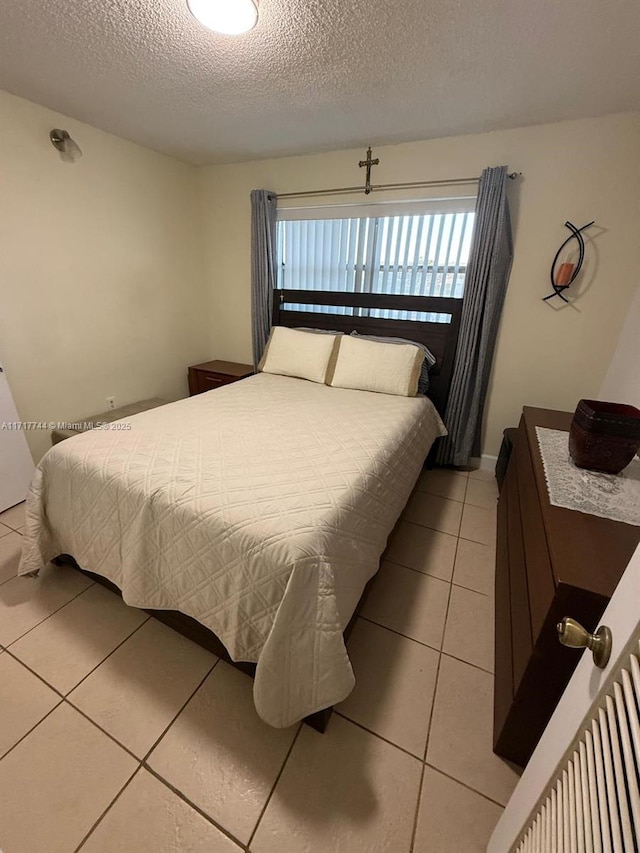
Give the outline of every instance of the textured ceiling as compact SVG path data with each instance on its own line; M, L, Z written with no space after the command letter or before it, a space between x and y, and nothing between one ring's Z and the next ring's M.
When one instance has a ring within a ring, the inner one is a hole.
M246 36L220 37L202 28L189 14L183 0L4 0L0 5L0 87L121 136L194 163L215 163L460 134L640 109L640 3L636 0L341 0L261 0L259 25Z

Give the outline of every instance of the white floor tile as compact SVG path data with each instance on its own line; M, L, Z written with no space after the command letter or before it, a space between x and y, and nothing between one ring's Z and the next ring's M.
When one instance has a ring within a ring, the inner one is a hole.
M148 758L151 768L244 844L248 842L297 731L297 725L286 729L275 729L264 723L255 712L252 692L253 682L249 677L224 663L220 662Z
M22 552L22 537L18 532L7 529L6 535L2 535L2 531L0 531L0 584L16 576Z
M56 689L65 694L74 687L110 653L149 617L146 613L135 608L127 607L119 596L101 586L95 584L12 645L12 652Z
M61 701L60 697L39 679L6 653L0 655L0 757L14 745L50 711ZM0 844L2 839L2 832L0 827Z
M492 598L459 586L453 586L448 610L443 647L443 652L489 671L494 672L494 610Z
M403 520L422 525L426 527L456 536L458 536L463 507L461 502L446 499L418 491L414 491L403 513Z
M427 753L427 762L431 765L502 805L506 804L519 778L519 774L507 763L493 753L493 678L491 674L442 654Z
M348 650L356 680L355 689L348 698L336 707L342 714L423 759L435 686L439 654L431 649L363 620L358 620L348 643Z
M69 701L82 711L141 759L145 755L216 662L217 658L199 646L152 618L139 629L76 688L69 695Z
M423 781L413 853L485 853L489 839L503 810L498 806L427 765Z
M493 468L489 469L476 469L469 472L469 480L475 480L488 482L495 481L495 472Z
M417 490L426 492L438 496L462 502L465 500L465 495L467 487L467 478L459 476L456 472L446 469L441 468L424 471L419 478L416 487Z
M497 524L497 514L495 509L488 509L467 504L465 504L462 515L462 520L460 530L460 537L469 540L495 548Z
M25 508L26 504L22 502L0 514L0 523L12 529L17 530L25 525Z
M57 567L50 565L41 570L38 577L14 577L0 585L0 643L6 647L94 583L82 574L68 567Z
M81 848L81 853L186 853L241 853L239 847L149 772L142 767Z
M455 567L453 577L453 583L490 596L494 596L495 566L495 552L493 547L463 539L459 539L455 560Z
M457 541L455 536L427 528L422 525L404 521L400 521L383 557L393 562L441 579L447 581L451 581L452 577Z
M467 504L483 507L489 509L495 509L499 495L496 480L489 480L469 479L465 500Z
M135 760L91 723L66 703L62 703L10 752L0 762L0 800L3 816L1 831L4 853L71 853L136 770Z
M451 585L444 581L389 562L383 562L362 608L361 615L377 623L439 650L441 648L448 602Z
M303 726L251 845L251 853L372 853L376 851L395 853L409 853L421 773L420 762L393 746L334 714L325 733L321 735L307 726Z

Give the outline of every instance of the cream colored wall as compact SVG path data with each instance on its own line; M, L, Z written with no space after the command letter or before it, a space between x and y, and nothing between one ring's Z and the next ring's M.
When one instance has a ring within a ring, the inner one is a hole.
M628 314L624 327L600 391L599 399L614 402L627 403L640 408L640 273L637 277L637 292Z
M196 181L198 170L0 91L0 354L22 419L28 421L73 420L106 409L105 397L114 396L118 405L155 395L173 399L187 395L186 366L205 358L208 352L208 319L203 282ZM53 127L66 128L81 146L85 156L74 164L63 163L47 137ZM49 438L45 431L27 435L36 459L48 448Z
M263 186L279 192L358 183L360 150L195 169L0 91L0 352L22 419L31 421L76 419L104 408L106 396L115 396L119 405L156 394L172 400L186 394L186 365L212 357L251 361L249 190ZM523 404L572 409L579 398L598 395L640 278L640 115L625 115L378 148L375 182L407 181L479 174L484 166L504 163L525 174L510 187L515 243L515 260L501 328L486 417L485 454L496 454L503 426L515 424ZM547 291L549 261L566 233L565 218L581 224L594 217L597 223L588 245L580 296L573 307L560 308L540 302ZM73 165L62 163L47 139L50 128L65 126L84 149L84 157ZM30 433L29 440L36 458L49 446L47 433Z
M523 404L573 410L579 398L597 395L638 282L640 256L640 114L624 114L599 119L575 121L477 135L374 148L382 163L374 171L374 183L397 182L479 175L484 166L506 164L524 175L510 187L515 256L499 339L486 416L484 453L497 454L503 427L516 425ZM201 174L201 205L206 237L206 273L213 300L211 356L246 361L251 359L250 310L250 189L267 188L279 192L357 184L363 176L357 165L364 149L205 168ZM580 225L594 218L598 227L590 231L579 299L570 308L541 302L549 287L549 266L557 248L569 233L562 225L568 219Z

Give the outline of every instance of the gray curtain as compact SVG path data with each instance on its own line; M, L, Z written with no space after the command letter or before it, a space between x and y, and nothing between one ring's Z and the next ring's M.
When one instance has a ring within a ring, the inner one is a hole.
M256 368L268 339L271 326L273 292L275 288L277 264L276 225L277 197L275 193L265 190L252 190L251 195L251 280L252 336L254 368Z
M461 325L450 390L444 420L450 434L441 441L437 457L438 463L467 466L471 457L480 455L482 419L498 329L512 263L512 243L510 219L506 188L508 177L506 166L484 169L479 184L474 232L466 276Z

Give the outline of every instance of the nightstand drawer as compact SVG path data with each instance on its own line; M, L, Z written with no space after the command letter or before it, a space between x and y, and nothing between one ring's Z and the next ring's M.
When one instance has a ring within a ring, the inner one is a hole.
M226 384L229 384L238 380L234 377L232 377L211 373L198 372L197 376L200 392L208 391Z
M253 370L251 365L220 361L213 361L189 367L188 375L189 389L190 396L210 391L232 383L251 375Z

